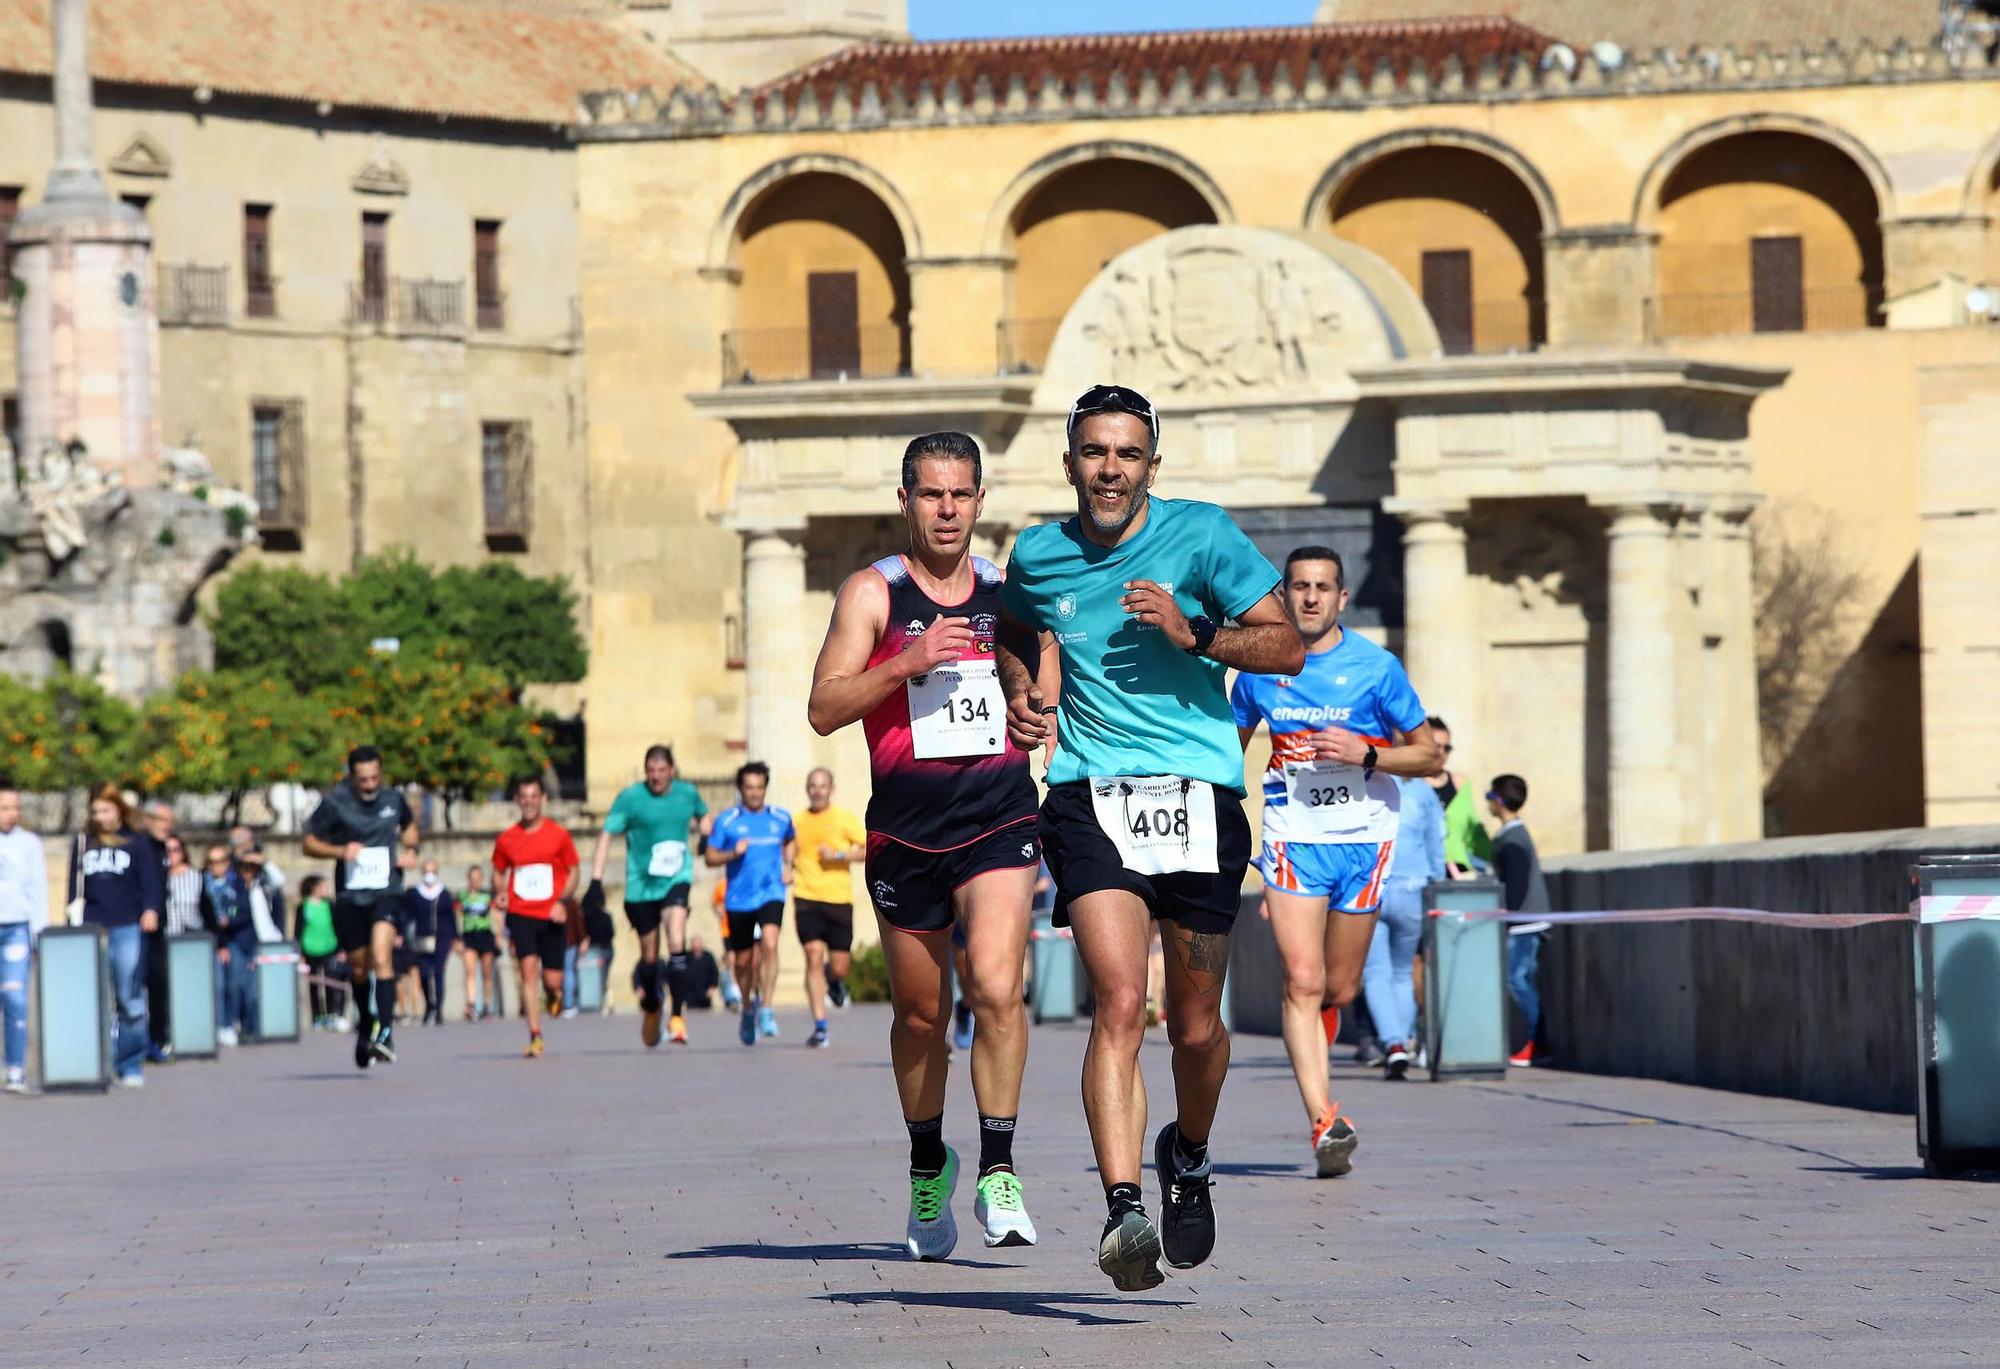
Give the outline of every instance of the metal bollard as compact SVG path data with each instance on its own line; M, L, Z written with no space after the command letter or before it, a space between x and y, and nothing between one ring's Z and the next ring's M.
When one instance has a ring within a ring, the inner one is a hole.
M103 928L93 925L48 928L38 937L35 974L36 1008L35 1038L42 1090L106 1091L111 1079L111 1035L114 1017L107 937Z
M176 1059L214 1058L218 1052L216 943L212 935L205 931L170 935L167 939L168 992L170 1035Z
M606 994L606 954L600 949L593 948L580 952L577 958L577 1002L574 1006L582 1013L598 1013L603 1010Z
M2000 1169L2000 966L2000 855L1934 857L1910 868L1913 892L1922 901L1914 930L1918 1059L1917 1146L1927 1175L1944 1178L1967 1171Z
M1049 915L1043 913L1034 919L1031 937L1033 975L1031 1013L1034 1023L1074 1020L1078 1016L1080 964L1073 939L1067 929L1055 929Z
M1426 1044L1431 1079L1505 1077L1508 1067L1505 965L1506 923L1495 919L1467 919L1463 913L1499 910L1503 905L1500 884L1492 879L1434 881L1426 886L1423 943L1425 962Z
M260 943L253 964L257 988L257 1028L253 1040L259 1043L286 1041L296 1042L300 1035L300 986L302 957L295 943L288 941Z

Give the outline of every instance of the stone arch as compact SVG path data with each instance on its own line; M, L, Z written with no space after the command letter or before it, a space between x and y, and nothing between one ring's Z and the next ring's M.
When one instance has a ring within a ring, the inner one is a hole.
M1546 234L1562 227L1557 201L1547 180L1529 158L1502 140L1474 130L1437 126L1399 130L1360 143L1336 160L1317 181L1306 202L1301 226L1311 232L1323 228L1342 192L1371 164L1396 153L1431 147L1451 147L1481 153L1507 168L1519 179L1535 202Z
M817 172L843 177L858 182L882 201L896 221L906 259L922 256L922 242L917 220L899 189L885 176L858 160L834 154L804 153L771 162L743 182L730 196L711 231L706 262L711 269L726 269L734 264L739 225L756 202L783 182L805 174Z
M1673 172L1691 156L1711 144L1740 134L1760 132L1790 133L1826 142L1847 156L1873 186L1881 219L1895 217L1895 198L1892 183L1883 165L1858 137L1837 126L1812 116L1781 112L1763 112L1719 118L1683 133L1656 156L1643 174L1633 203L1632 224L1645 231L1657 227L1661 194Z
M996 256L1005 254L1014 218L1019 210L1047 180L1063 171L1098 160L1119 160L1146 163L1175 174L1188 183L1208 204L1216 224L1234 223L1234 211L1220 186L1197 164L1181 154L1154 145L1133 141L1109 139L1074 145L1044 155L1017 174L999 196L989 214L984 236L984 252Z
M1987 203L2000 185L2000 133L1996 133L1976 156L1967 174L1962 194L1961 215L1969 218L1988 213Z

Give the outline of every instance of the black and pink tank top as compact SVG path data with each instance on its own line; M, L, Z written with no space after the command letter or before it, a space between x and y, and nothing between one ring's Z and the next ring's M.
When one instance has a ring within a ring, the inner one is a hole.
M1029 756L1008 739L995 699L959 698L965 723L944 734L931 721L930 736L958 738L968 750L979 752L997 736L997 749L978 754L919 757L911 716L911 698L937 702L921 677L890 696L863 720L871 757L873 789L865 820L869 831L922 850L950 850L1037 815L1038 795L1029 770ZM872 565L888 584L889 606L886 625L868 664L871 668L897 655L941 616L965 617L975 637L973 648L960 659L988 667L994 658L1002 573L991 561L972 557L973 589L965 603L939 605L917 586L902 556L895 554Z

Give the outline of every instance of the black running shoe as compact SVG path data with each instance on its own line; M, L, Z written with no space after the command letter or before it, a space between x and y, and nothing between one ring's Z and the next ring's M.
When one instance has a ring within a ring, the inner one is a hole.
M372 1064L374 1057L372 1048L373 1036L372 1030L362 1028L358 1026L355 1032L354 1061L357 1068L366 1070Z
M387 1024L379 1024L367 1043L375 1058L385 1063L394 1063L396 1059L392 1030Z
M1108 1275L1119 1290L1127 1292L1144 1291L1163 1283L1165 1276L1160 1267L1161 1239L1159 1232L1143 1211L1129 1208L1110 1214L1100 1238L1098 1261L1101 1271Z
M1213 1164L1206 1157L1196 1171L1180 1171L1173 1153L1178 1136L1178 1124L1170 1122L1160 1130L1155 1142L1155 1160L1162 1193L1162 1208L1159 1227L1166 1263L1179 1270L1194 1267L1209 1258L1215 1244L1215 1221L1210 1196Z

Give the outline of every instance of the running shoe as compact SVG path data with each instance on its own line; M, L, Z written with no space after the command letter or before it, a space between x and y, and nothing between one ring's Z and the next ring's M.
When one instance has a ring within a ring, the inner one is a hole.
M372 1031L357 1031L354 1049L354 1061L357 1068L366 1069L372 1064L374 1057L372 1048L373 1035Z
M1098 1255L1098 1265L1120 1291L1137 1292L1156 1287L1164 1281L1165 1275L1161 1267L1162 1250L1160 1234L1143 1210L1133 1208L1110 1214L1101 1236Z
M142 1089L145 1084L143 1075L138 1073L120 1075L118 1082L121 1087L132 1089Z
M385 1063L394 1063L396 1059L392 1029L388 1025L379 1023L368 1041L368 1047L375 1058Z
M538 1033L531 1036L524 1052L524 1058L540 1058L544 1052L544 1041L542 1036Z
M739 1028L739 1041L746 1047L755 1045L757 1038L757 1014L754 1007L746 1004L740 1013Z
M10 1067L6 1069L4 1088L6 1092L15 1093L28 1093L28 1088L24 1067Z
M669 1019L668 1026L668 1036L675 1043L684 1045L688 1044L688 1036L684 1016L676 1014Z
M830 1038L827 1029L822 1026L817 1025L805 1044L809 1047L821 1049L827 1048L830 1044Z
M1410 1053L1405 1043L1397 1042L1391 1044L1386 1051L1384 1065L1386 1079L1390 1081L1405 1081L1410 1064Z
M648 1049L657 1047L661 1038L661 1026L662 1016L657 1006L642 1011L641 1026L641 1041Z
M846 981L839 979L829 979L828 986L828 998L834 1008L838 1010L844 1010L849 1004L851 997Z
M1534 1065L1534 1047L1531 1040L1518 1051L1509 1057L1508 1063L1512 1066L1525 1067L1530 1067Z
M1037 1243L1037 1232L1024 1207L1021 1184L1016 1175L1008 1170L997 1170L978 1179L973 1213L983 1227L985 1245L989 1248L1032 1245Z
M1213 1169L1211 1160L1206 1156L1194 1170L1182 1170L1174 1153L1179 1134L1177 1122L1170 1122L1156 1135L1155 1160L1162 1196L1162 1212L1159 1228L1160 1241L1167 1264L1184 1270L1202 1263L1212 1252L1215 1241L1215 1221L1210 1195Z
M955 1151L947 1147L945 1168L936 1176L910 1175L911 1191L910 1213L906 1227L906 1247L912 1257L921 1261L941 1261L949 1257L955 1247L958 1231L949 1207L959 1173L959 1162Z
M757 1016L757 1030L762 1037L776 1038L779 1034L779 1029L774 1009L767 1007L760 1007Z
M1352 1154L1358 1146L1358 1134L1348 1121L1340 1115L1337 1102L1328 1108L1312 1131L1312 1146L1319 1178L1339 1177L1352 1171Z

